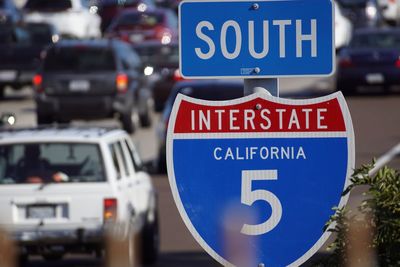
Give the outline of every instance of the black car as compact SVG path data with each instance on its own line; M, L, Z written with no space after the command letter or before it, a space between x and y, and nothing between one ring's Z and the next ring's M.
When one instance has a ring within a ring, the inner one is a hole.
M26 85L31 85L32 79L36 71L40 64L40 56L42 51L49 45L58 41L59 38L56 31L53 26L44 23L10 24L0 24L0 99L4 96L5 87L8 86L18 89Z
M149 77L150 85L152 91L154 102L155 111L162 111L165 103L170 93L172 88L176 82L182 80L182 78L179 72L179 48L177 43L175 43L164 45L156 41L151 41L147 42L144 42L135 46L134 47L140 56L144 65L144 74Z
M62 41L48 49L39 72L34 78L34 83L36 90L37 118L38 124L48 124L55 121L65 123L75 119L94 119L118 117L122 123L124 129L132 134L135 130L139 115L137 102L142 95L139 91L143 89L142 66L139 56L126 44L116 40L91 40L89 41Z
M244 96L244 86L242 80L197 80L195 81L183 81L176 83L169 96L164 109L161 119L157 128L158 144L158 150L157 167L160 172L166 172L166 135L170 116L175 99L179 93L195 98L205 100L218 101L229 100L239 98Z
M339 55L337 73L337 90L341 90L346 94L351 94L360 91L378 91L383 92L400 91L400 29L361 29L354 32L354 35L349 47L343 49Z

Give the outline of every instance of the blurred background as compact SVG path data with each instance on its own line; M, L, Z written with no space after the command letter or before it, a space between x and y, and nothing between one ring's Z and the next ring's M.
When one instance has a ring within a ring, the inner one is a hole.
M3 119L2 128L29 127L53 124L69 124L75 126L101 126L121 128L127 131L149 169L155 187L158 193L160 229L160 256L155 266L173 267L188 266L218 266L196 243L184 225L174 204L166 175L165 150L165 136L171 108L176 95L180 93L208 100L222 100L240 97L243 93L243 84L241 80L218 81L213 80L199 81L184 80L179 73L178 25L177 10L180 0L0 0L0 113ZM300 78L280 79L280 96L290 98L313 98L341 90L346 97L355 127L356 145L356 166L370 162L373 157L380 157L397 145L400 139L400 0L337 0L335 4L336 73L330 78ZM25 266L35 267L56 266L80 267L101 266L104 261L91 255L68 254L58 261L47 261L36 255L31 257ZM355 191L350 198L350 205L356 205L362 200L362 191ZM400 169L400 157L390 157L389 166Z

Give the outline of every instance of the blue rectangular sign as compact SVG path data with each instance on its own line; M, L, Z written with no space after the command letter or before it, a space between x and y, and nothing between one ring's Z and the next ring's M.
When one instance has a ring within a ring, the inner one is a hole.
M334 39L334 10L332 0L285 0L263 1L183 1L180 5L179 11L180 33L180 70L185 78L256 78L306 76L330 76L334 71L335 56Z

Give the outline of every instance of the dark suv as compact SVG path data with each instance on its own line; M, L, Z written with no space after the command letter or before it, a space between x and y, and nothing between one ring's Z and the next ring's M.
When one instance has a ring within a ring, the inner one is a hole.
M137 98L144 94L139 93L145 83L142 74L142 65L139 57L128 45L116 40L92 40L90 41L63 41L51 47L47 50L40 70L33 80L36 91L37 117L38 124L48 124L55 121L65 123L73 119L86 119L84 120L118 117L122 123L123 128L130 133L134 132L139 117L138 110L138 102L143 100Z

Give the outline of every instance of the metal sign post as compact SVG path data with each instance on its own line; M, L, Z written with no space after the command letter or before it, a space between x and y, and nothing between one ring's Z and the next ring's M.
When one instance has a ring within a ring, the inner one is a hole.
M265 79L244 79L244 96L250 95L254 93L266 93L266 94L274 96L279 97L279 79L277 78L267 78Z

